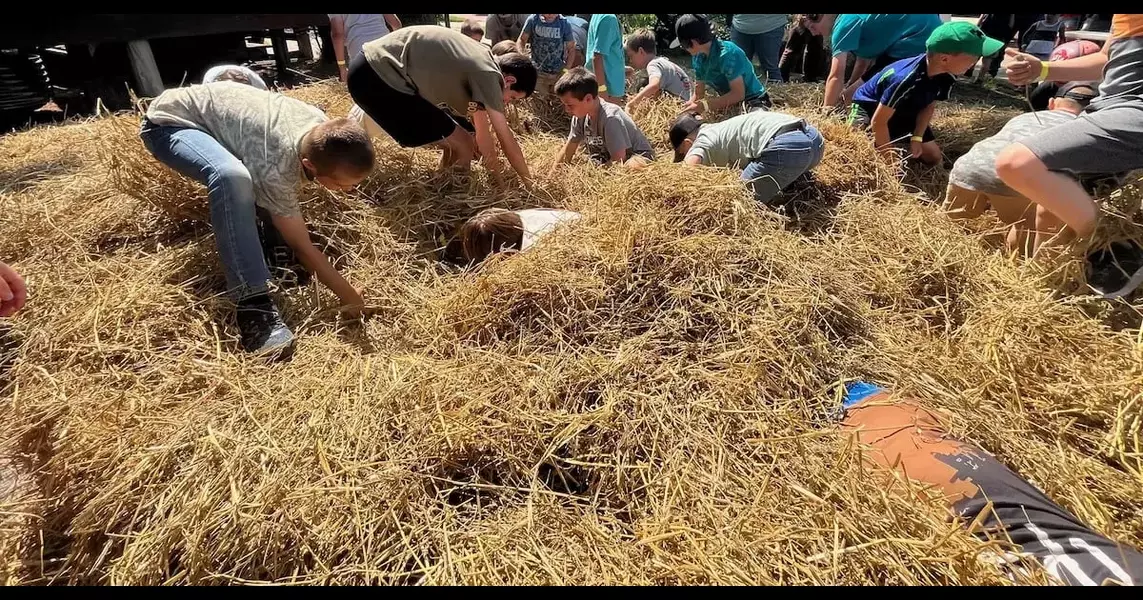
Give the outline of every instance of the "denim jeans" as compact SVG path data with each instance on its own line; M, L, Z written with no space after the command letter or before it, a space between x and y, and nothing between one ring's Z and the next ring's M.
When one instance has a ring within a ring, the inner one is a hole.
M270 277L259 236L252 178L244 164L211 136L201 130L169 126L158 126L145 121L140 135L145 146L158 160L181 174L206 186L208 190L211 220L221 261L224 267L229 295L236 301L267 293Z
M742 174L742 179L753 191L757 200L762 203L768 202L804 174L815 168L823 159L825 143L820 133L807 123L804 130L797 130L782 134L773 139L758 158L747 165Z
M780 57L782 44L785 34L784 28L778 28L772 31L760 34L744 34L732 28L731 35L731 40L745 52L747 58L750 62L756 56L769 81L782 82L782 75L780 67Z

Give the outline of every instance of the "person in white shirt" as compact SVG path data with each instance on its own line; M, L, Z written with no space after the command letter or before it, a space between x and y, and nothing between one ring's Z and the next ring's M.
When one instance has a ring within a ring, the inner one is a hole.
M202 82L203 84L207 84L219 81L233 81L251 86L264 91L268 91L268 87L264 80L254 71L246 67L235 65L220 65L212 68L207 71Z
M570 211L549 209L534 209L515 211L500 209L490 209L482 212L467 222L461 229L460 237L464 259L472 263L480 263L493 254L505 252L524 252L534 246L540 238L552 232L560 225L577 221L583 217L579 213Z

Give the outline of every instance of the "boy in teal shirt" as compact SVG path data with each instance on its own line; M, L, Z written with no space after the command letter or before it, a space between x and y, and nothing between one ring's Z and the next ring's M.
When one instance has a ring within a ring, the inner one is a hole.
M696 82L691 102L685 107L685 111L700 115L712 110L717 111L741 103L745 112L756 110L768 110L772 105L770 98L742 49L730 41L715 39L709 21L701 14L683 14L676 22L676 39L672 44L673 48L683 47L692 57L692 64L696 74ZM704 98L708 84L720 97L708 101Z
M622 31L616 14L593 14L589 25L585 63L586 68L593 73L601 84L599 88L599 98L615 104L621 104L626 91L625 53L623 48Z
M868 79L865 75L878 73L888 65L903 59L914 57L926 53L926 43L933 32L943 24L939 14L821 14L817 19L808 21L807 26L813 34L829 36L834 57L826 87L824 106L830 108L848 104L857 88ZM845 82L845 72L850 54L857 56L849 81Z

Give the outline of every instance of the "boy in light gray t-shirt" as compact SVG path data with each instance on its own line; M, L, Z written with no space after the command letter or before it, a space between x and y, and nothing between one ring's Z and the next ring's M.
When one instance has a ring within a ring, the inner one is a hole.
M576 68L563 75L555 86L555 92L568 114L573 117L569 138L557 159L556 165L570 162L580 145L586 145L586 150L593 160L603 165L615 163L638 169L654 159L654 151L649 141L622 107L599 99L599 85L594 75L582 68Z
M628 62L634 69L646 69L648 76L648 85L627 103L627 110L632 110L641 103L664 92L684 101L690 101L693 91L693 81L683 68L664 57L657 56L657 45L654 33L648 29L640 29L629 35L624 43Z

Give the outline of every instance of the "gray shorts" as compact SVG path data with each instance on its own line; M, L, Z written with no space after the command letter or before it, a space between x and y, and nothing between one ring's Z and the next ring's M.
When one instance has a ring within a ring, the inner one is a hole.
M1126 102L1093 112L1086 112L1077 119L1020 140L1021 144L1029 148L1051 171L1064 171L1079 175L1086 174L1108 174L1121 173L1143 168L1143 102Z

